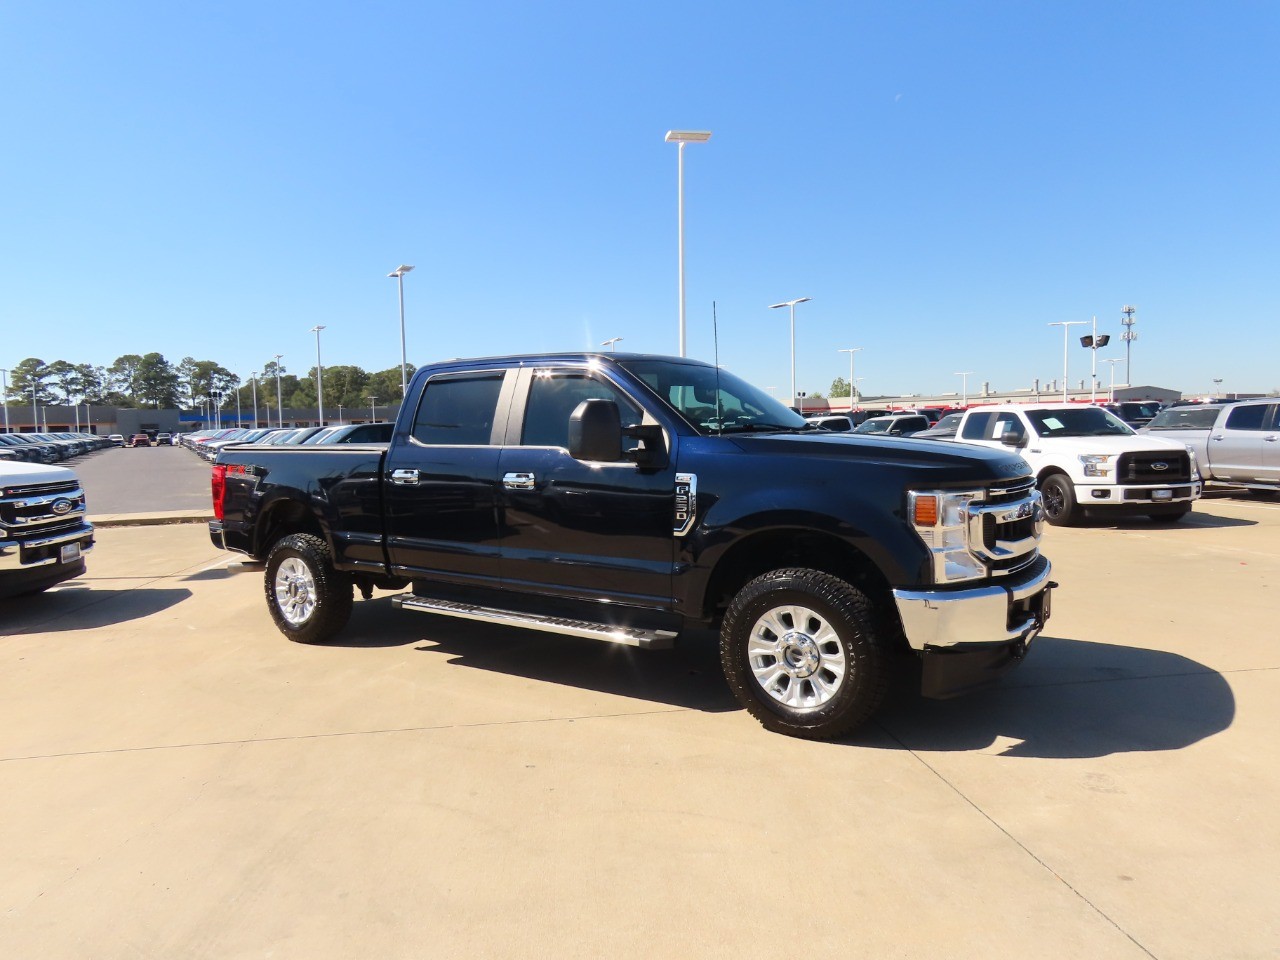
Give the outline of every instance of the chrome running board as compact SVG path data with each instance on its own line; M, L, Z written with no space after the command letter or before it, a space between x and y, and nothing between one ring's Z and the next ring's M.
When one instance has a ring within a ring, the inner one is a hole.
M408 594L401 594L392 598L393 607L414 611L565 635L600 640L648 649L666 649L672 647L677 634L671 631L638 629L487 607Z

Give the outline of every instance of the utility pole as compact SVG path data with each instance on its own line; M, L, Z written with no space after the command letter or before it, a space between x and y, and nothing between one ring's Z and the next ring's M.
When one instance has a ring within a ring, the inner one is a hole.
M1131 387L1133 383L1130 365L1130 355L1131 345L1138 335L1132 328L1135 323L1133 316L1137 308L1129 304L1122 307L1124 318L1121 322L1125 329L1122 338L1126 345L1126 372L1125 383Z

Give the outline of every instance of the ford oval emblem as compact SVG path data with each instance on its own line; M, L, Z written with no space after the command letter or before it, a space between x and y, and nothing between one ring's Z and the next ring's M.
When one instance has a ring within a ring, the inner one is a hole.
M1156 471L1164 471L1168 469L1170 465L1166 462L1160 461L1151 463L1152 469Z
M53 514L61 516L65 515L73 510L75 505L72 501L65 498L59 498L53 501L50 508Z

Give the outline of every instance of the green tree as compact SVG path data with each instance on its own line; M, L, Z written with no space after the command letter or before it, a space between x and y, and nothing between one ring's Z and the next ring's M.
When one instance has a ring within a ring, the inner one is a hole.
M11 404L17 406L33 403L33 387L35 392L34 402L41 405L49 405L58 401L48 382L51 378L48 367L42 359L32 357L24 359L11 369L9 379Z
M833 381L829 391L828 396L832 398L850 397L850 384L845 378L837 376Z
M142 357L136 373L137 392L136 397L140 404L157 408L169 408L177 406L179 381L178 375L174 367L159 353L151 352Z

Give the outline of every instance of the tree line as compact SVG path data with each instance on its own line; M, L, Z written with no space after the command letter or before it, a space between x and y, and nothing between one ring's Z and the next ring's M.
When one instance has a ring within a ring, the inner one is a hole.
M211 400L234 408L238 396L242 409L252 409L255 401L253 378L257 379L257 405L309 408L317 406L316 367L312 367L302 376L290 374L272 358L260 371L244 379L214 361L187 357L175 365L156 352L143 355L125 354L106 367L60 360L47 363L40 358L26 358L9 370L6 402L9 406L93 404L132 408L183 408L192 410ZM339 365L323 368L323 396L326 408L369 406L369 397L377 397L379 406L394 405L401 400L401 367L370 373L357 366Z

